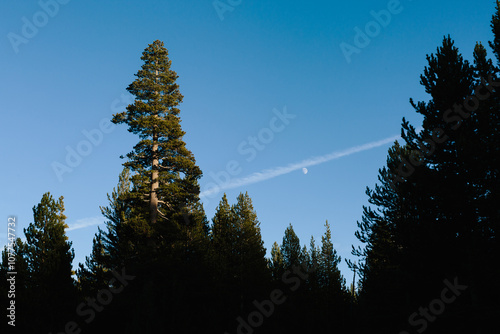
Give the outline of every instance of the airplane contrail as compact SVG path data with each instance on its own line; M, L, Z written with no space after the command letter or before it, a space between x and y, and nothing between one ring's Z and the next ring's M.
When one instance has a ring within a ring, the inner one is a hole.
M78 219L75 223L71 224L67 224L69 225L66 231L72 231L74 230L86 228L91 226L103 224L106 220L102 217L90 217L88 218Z
M360 152L366 151L375 148L385 145L401 138L400 136L393 136L391 137L342 150L333 152L319 157L314 157L295 163L288 164L287 166L268 169L258 172L253 173L245 177L233 179L226 183L201 192L199 197L207 197L225 190L235 188L260 182L274 178L304 168L321 164Z

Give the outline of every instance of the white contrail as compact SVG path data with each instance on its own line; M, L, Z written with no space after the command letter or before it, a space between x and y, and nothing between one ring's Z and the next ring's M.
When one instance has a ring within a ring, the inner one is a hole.
M75 223L69 225L66 231L71 231L88 227L103 224L106 220L102 217L88 217L90 218L85 218L77 220Z
M204 191L200 195L200 197L206 197L217 193L224 190L235 188L260 182L280 176L304 168L320 164L334 160L360 152L365 151L385 145L401 138L400 136L395 136L353 147L340 151L333 152L322 156L310 158L297 163L293 163L283 167L276 167L251 174L245 177L234 179L222 185L220 185Z

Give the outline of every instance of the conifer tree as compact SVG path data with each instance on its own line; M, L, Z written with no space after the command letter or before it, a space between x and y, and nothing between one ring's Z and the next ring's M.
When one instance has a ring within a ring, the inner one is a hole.
M233 331L234 319L253 306L251 302L264 296L265 289L270 280L270 273L265 256L266 251L263 245L258 219L249 194L238 194L237 201L234 205L229 205L226 194L224 194L217 208L214 216L210 236L211 261L214 272L214 284L217 290L215 302L220 311L214 316L226 320L226 325L221 327L222 330Z
M338 268L341 258L337 253L333 246L330 227L327 220L325 224L326 231L322 238L322 242L321 251L319 257L319 266L320 286L327 291L334 291L337 293L341 293L345 288L345 283Z
M119 195L106 213L113 226L103 238L105 246L114 245L114 255L109 249L109 257L123 259L130 271L137 270L139 275L134 296L147 306L140 312L152 325L167 321L158 315L165 313L174 324L182 319L191 324L190 318L195 316L181 311L183 307L187 307L187 298L193 303L202 296L200 290L204 287L202 278L205 274L208 242L208 225L203 208L199 200L199 188L198 181L202 174L192 154L186 147L183 137L185 133L180 126L179 105L183 99L176 81L178 76L171 68L171 62L163 42L156 40L143 51L141 59L144 63L136 75L136 80L126 88L136 98L125 111L114 115L112 121L116 124L126 123L129 131L139 136L140 140L129 154L124 165L132 173L128 193ZM177 309L171 304L165 304L164 299L179 303ZM120 205L118 211L113 208L116 204ZM169 328L173 330L178 326L173 325Z
M260 225L250 197L247 192L244 194L240 193L237 198L237 202L232 207L233 217L237 230L238 239L237 250L240 260L239 266L241 272L240 277L245 296L247 302L250 302L262 293L264 286L269 280L267 264L265 256L266 252L261 235Z
M239 261L239 257L237 253L237 243L238 235L235 229L231 207L228 202L226 194L224 194L217 208L214 216L212 220L212 225L210 235L210 248L211 252L210 257L211 267L213 271L212 277L216 292L215 291L217 310L219 311L214 314L224 315L225 322L230 323L237 314L236 308L239 312L240 302L236 296L240 296L237 287L238 280L235 272L235 268Z
M140 136L141 140L135 145L134 150L127 155L128 160L124 165L136 173L132 177L135 189L133 193L138 203L147 202L147 216L150 226L154 226L158 220L175 220L182 216L182 209L195 210L195 206L199 199L199 189L198 180L202 175L191 152L187 149L183 139L184 132L181 128L178 105L182 102L183 97L176 82L178 76L171 68L171 61L168 57L168 52L163 43L157 40L146 48L141 58L144 62L141 69L136 74L137 79L126 89L135 96L135 102L127 107L127 111L115 114L112 121L117 124L124 123L129 126L129 131Z
M294 315L288 320L291 324L290 331L298 326L305 331L315 332L327 330L332 331L343 332L343 326L346 316L347 306L345 282L338 268L338 264L341 260L333 246L330 228L327 221L325 234L322 238L322 243L321 247L317 247L313 236L311 237L310 244L310 248L303 247L299 256L301 267L305 275L299 291L295 291L290 298L289 312ZM292 232L288 229L286 235L291 236ZM292 266L291 271L296 270L298 266ZM290 240L296 239L292 236ZM302 319L298 322L297 323L297 319Z
M284 267L287 269L291 268L293 265L297 265L301 264L301 260L303 259L301 246L299 237L295 233L291 224L286 228L284 235L281 247L281 252L283 256Z
M372 206L364 206L362 220L358 224L358 230L355 234L360 241L365 244L364 248L353 249L353 255L360 257L358 264L360 279L358 284L360 288L358 301L360 309L360 316L367 322L358 322L360 333L375 328L379 330L394 331L401 330L407 323L407 317L421 300L425 300L430 291L427 278L435 274L421 271L423 262L428 260L429 256L421 257L422 253L430 244L425 225L428 209L422 208L420 212L418 203L422 201L423 193L418 193L415 188L420 171L416 168L409 182L399 183L394 181L394 175L397 171L401 161L408 161L411 151L406 147L402 147L397 142L389 149L386 166L379 170L378 182L373 189L367 187L366 193ZM426 295L422 297L424 290Z
M421 83L432 99L426 102L411 103L419 114L423 115L423 130L419 132L404 119L401 127L405 146L394 145L389 152L387 166L379 172L379 183L373 190L367 189L369 200L378 209L365 208L357 236L366 246L364 250L355 250L355 255L362 255L360 303L378 323L371 321L370 328L375 325L378 330L398 330L397 326L390 328L387 323L404 324L407 314L442 290L443 280L460 277L462 283L470 287L463 298L454 305L455 309L467 310L474 317L488 318L480 310L487 299L480 301L487 289L481 289L487 276L481 259L495 246L493 234L488 236L483 232L492 230L488 222L494 222L498 211L485 209L494 205L490 200L498 197L493 175L498 171L498 127L498 112L497 93L490 90L495 86L484 87L487 81L497 80L495 74L497 70L486 57L486 51L481 44L475 46L473 67L463 58L450 37L446 37L436 53L427 57L428 63L421 78ZM468 321L449 311L447 319L439 322L440 330L472 326L473 320ZM475 103L471 97L478 99L477 94L487 94L489 99ZM498 29L498 9L492 25L494 32ZM388 314L394 315L391 321L383 317ZM392 177L405 174L403 180ZM492 260L494 252L489 252Z
M476 264L485 255L476 251L488 242L482 232L487 217L481 217L480 202L490 194L488 175L495 169L488 147L488 140L495 136L489 125L492 116L497 115L498 105L492 105L494 100L479 99L479 95L489 93L487 87L479 86L482 81L476 76L481 72L489 77L482 80L484 84L494 78L491 63L486 60L485 50L480 45L476 46L474 54L476 69L464 60L450 38L446 38L436 54L429 57L429 64L421 78L426 91L431 95L431 101L415 105L416 111L424 115L424 132L428 137L432 130L438 127L445 129L447 138L435 152L424 160L426 168L418 179L420 187L419 192L431 199L427 204L423 201L417 204L419 211L428 211L426 229L420 229L420 233L426 232L430 241L425 253L433 255L425 265L434 277L459 277L469 288L465 294L471 298L472 304L466 306L473 315L481 315L479 297L482 277L476 275L482 271ZM413 148L418 140L423 139L405 125L404 137L408 145ZM438 182L428 182L434 179Z
M76 291L74 281L72 277L72 261L74 257L74 252L65 233L66 226L64 211L63 196L56 201L48 192L42 196L41 202L33 208L34 222L29 224L28 228L24 230L26 238L26 245L25 249L29 276L27 287L35 309L30 325L37 331L58 330L65 322L70 311L76 305Z
M107 194L109 205L100 207L102 215L106 218L106 229L101 231L100 227L96 236L99 242L96 247L100 248L102 243L105 255L100 257L100 261L106 261L100 264L108 270L115 268L134 265L138 262L143 262L147 257L150 251L148 248L147 239L151 229L145 224L145 220L141 214L141 209L135 206L136 202L131 194L134 190L131 180L130 168L125 167L120 174L118 184L113 190L111 194Z
M239 290L238 294L249 296L254 292L256 285L261 285L269 279L267 264L265 257L266 250L264 248L260 230L260 225L250 197L247 193L238 195L236 204L230 206L228 202L225 193L217 209L213 221L211 237L212 247L214 251L214 259L220 274L237 286L235 289Z
M228 202L226 194L224 194L216 210L216 212L212 220L213 222L211 234L211 239L214 265L219 275L223 277L228 277L231 271L233 271L238 259L237 248L238 235L229 203Z

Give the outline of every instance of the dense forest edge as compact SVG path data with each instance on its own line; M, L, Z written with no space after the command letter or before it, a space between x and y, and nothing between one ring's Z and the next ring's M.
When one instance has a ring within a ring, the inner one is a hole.
M499 266L494 264L500 257L500 4L498 0L491 23L493 39L489 44L496 59L489 58L485 46L479 42L475 46L471 61L464 59L450 36L445 36L441 45L430 55L420 81L429 97L428 101L409 101L415 111L423 117L421 127L415 127L403 118L401 128L401 141L396 141L388 150L386 165L379 169L378 183L365 191L370 205L363 208L356 235L363 246L352 249L353 260L344 259L358 280L349 287L338 267L342 260L333 246L335 232L326 221L321 240L302 241L289 224L280 243L274 242L267 258L256 211L248 193L242 193L232 202L224 193L211 220L207 219L200 197L201 171L183 139L179 106L183 99L167 50L161 41L155 41L144 50L141 59L144 63L127 89L135 98L125 111L113 115L112 123L125 125L139 140L126 157L116 186L108 196L108 203L100 209L107 222L94 236L91 255L73 271L74 250L65 232L64 198L45 193L33 210L33 221L24 231L25 238L10 238L2 252L0 294L7 315L2 322L2 333L245 333L444 333L497 333L500 315ZM11 282L15 271L15 318L9 318Z

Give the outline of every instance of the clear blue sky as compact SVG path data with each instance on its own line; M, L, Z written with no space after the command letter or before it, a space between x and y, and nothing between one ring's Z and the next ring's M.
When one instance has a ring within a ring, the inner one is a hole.
M112 114L123 110L127 100L126 89L141 65L140 56L145 47L157 39L165 41L184 98L180 113L186 142L204 173L201 183L203 192L212 189L213 176L232 171L231 182L223 187L232 203L239 192L249 192L260 220L263 238L268 251L274 241L281 242L286 225L292 223L303 244L313 235L319 244L326 219L331 223L335 247L343 258L350 258L351 244L358 245L354 235L366 201L365 187L375 185L379 167L384 166L390 142L353 149L398 135L403 115L418 127L421 121L408 103L409 97L428 100L418 80L426 63L425 56L437 49L444 35L450 34L466 58L470 60L476 40L486 43L492 37L489 26L495 1L459 1L401 0L399 5L387 0L346 2L277 0L273 1L225 0L218 2L219 12L211 0L155 1L81 1L73 0L45 1L24 0L1 2L0 44L1 148L2 154L0 212L5 223L0 231L0 244L6 244L7 215L17 215L19 233L33 220L31 208L39 202L43 193L49 191L56 197L64 196L70 237L76 253L75 266L90 253L93 236L102 220L98 206L107 205L106 196L117 183L122 161L118 156L128 153L139 138L128 133L125 126L107 127ZM358 52L346 57L341 48L342 43L355 47L356 26L363 32L368 25L370 42L358 40ZM208 194L203 200L207 215L210 220L223 193ZM394 12L377 31L371 11L378 12L389 8ZM74 157L67 163L68 149L82 152L80 159ZM274 117L285 110L290 116L285 122ZM343 261L341 268L348 282L352 276ZM53 165L68 167L57 175ZM94 143L87 140L84 131L93 135ZM336 158L335 152L347 153Z

